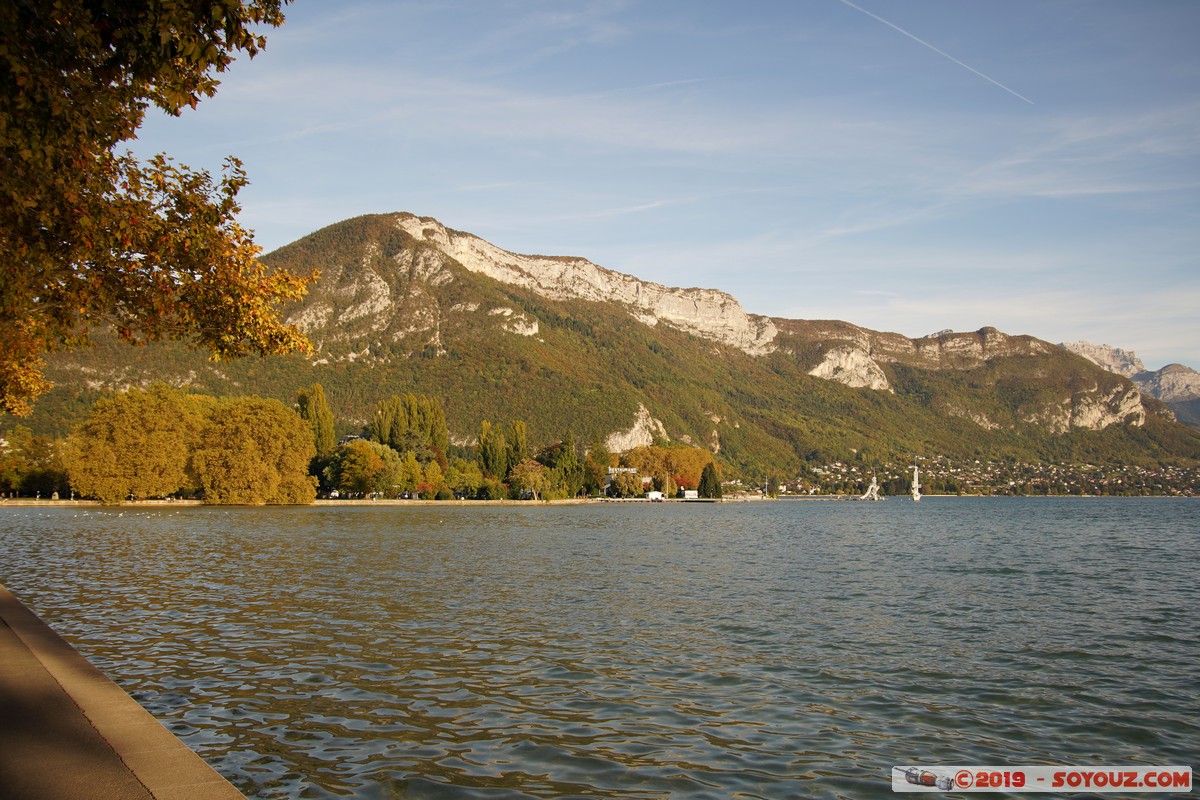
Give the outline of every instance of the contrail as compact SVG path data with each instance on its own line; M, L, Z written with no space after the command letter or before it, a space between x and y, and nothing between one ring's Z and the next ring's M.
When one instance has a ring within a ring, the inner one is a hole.
M880 22L929 49L980 77L1029 104L1034 105L1033 101L1001 83L948 54L940 49L881 17L847 0L838 0L844 4Z

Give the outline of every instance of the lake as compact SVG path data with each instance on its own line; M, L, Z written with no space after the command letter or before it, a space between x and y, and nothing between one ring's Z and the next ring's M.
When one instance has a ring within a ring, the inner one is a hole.
M890 767L901 764L1192 765L1200 748L1200 501L1183 499L926 497L922 502L781 501L772 503L250 508L182 507L135 508L0 507L0 581L251 798L890 798Z

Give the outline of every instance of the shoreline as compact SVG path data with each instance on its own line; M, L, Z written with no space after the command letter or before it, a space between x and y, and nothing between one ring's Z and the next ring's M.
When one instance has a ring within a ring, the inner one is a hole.
M529 508L613 504L712 504L778 502L870 502L853 495L782 495L774 498L757 496L725 497L718 499L677 499L650 500L646 498L581 498L542 500L437 500L403 499L318 499L308 504L272 505L209 504L200 500L186 499L174 500L152 499L106 504L93 500L51 500L31 498L0 498L0 508L26 508L53 507L97 509L195 507L214 508L325 508L350 507L525 507ZM921 499L1105 499L1197 499L1195 495L996 495L974 494L924 494ZM911 503L908 495L889 495L882 498Z
M56 632L4 586L0 584L0 772L4 785L4 796L38 800L244 800L246 796Z
M749 497L728 497L719 499L702 499L688 500L678 499L650 500L646 498L580 498L541 500L437 500L403 499L318 499L309 504L272 505L209 504L199 500L168 500L158 499L127 501L115 504L106 504L93 500L49 500L29 498L0 498L0 508L11 507L133 508L143 507L164 508L176 507L243 508L283 508L399 506L422 507L481 507L485 506L534 507L615 504L687 504L757 502L772 501L777 498Z

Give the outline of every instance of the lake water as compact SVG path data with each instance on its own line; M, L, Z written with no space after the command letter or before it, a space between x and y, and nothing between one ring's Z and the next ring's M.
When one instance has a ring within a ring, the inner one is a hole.
M926 498L919 505L896 497L882 503L801 501L731 504L600 504L583 506L89 509L0 507L0 580L249 796L265 798L890 798L890 768L900 764L1195 765L1200 748L1200 500Z

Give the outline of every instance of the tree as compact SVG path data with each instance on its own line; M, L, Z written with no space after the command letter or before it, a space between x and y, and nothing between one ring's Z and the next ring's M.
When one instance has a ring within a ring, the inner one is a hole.
M509 462L508 457L508 449L504 434L492 426L488 420L482 420L478 442L478 449L482 468L485 475L501 481L507 474Z
M218 73L225 72L239 51L253 57L266 43L254 26L282 24L284 0L216 0L170 3L103 0L46 0L0 3L0 267L0 411L28 415L31 401L48 390L43 357L49 350L86 344L89 329L110 326L129 343L175 337L211 350L216 358L304 350L309 345L299 330L282 322L277 303L298 299L312 278L269 269L255 258L260 250L235 219L240 209L235 196L248 182L239 162L230 157L219 183L207 172L190 170L161 155L143 163L116 148L134 137L151 103L173 115L215 93Z
M597 495L603 492L607 480L608 470L611 466L611 455L601 438L597 435L594 439L584 459L584 487L591 495Z
M431 461L423 468L421 481L418 485L417 490L422 499L430 500L437 499L438 494L445 486L445 481L443 473L437 461Z
M402 396L392 395L379 403L367 427L367 434L372 440L389 446L400 453L415 452L421 461L435 460L444 471L447 464L445 455L449 440L444 411L440 401L435 397L408 393Z
M568 431L560 442L544 449L539 455L537 460L549 467L555 472L555 478L550 478L551 482L560 484L563 497L575 497L583 488L585 476L583 463L580 459L573 435Z
M513 487L520 493L529 493L534 501L540 500L540 495L547 487L547 470L545 466L532 459L525 459L512 468L510 475Z
M200 443L193 455L193 462L207 502L231 504L309 504L315 497L316 479L308 475L308 467L315 453L311 429L295 412L276 400L249 397L225 400L214 408L200 438Z
M16 426L0 435L0 494L39 495L49 498L56 492L64 494L70 489L63 462L62 443L33 433L30 429L23 426Z
M641 495L645 489L641 476L635 472L622 471L613 474L609 489L611 495L617 497L635 497Z
M450 465L445 475L445 482L448 487L462 496L471 497L475 495L484 482L484 478L477 462L456 458Z
M399 491L407 493L416 492L424 477L424 471L414 452L410 450L404 454L398 474L396 483Z
M368 494L376 492L387 493L392 492L400 479L402 460L399 454L385 445L362 439L355 439L338 448L325 473L327 483L348 494Z
M716 471L714 464L710 462L704 468L699 482L698 493L700 497L718 499L722 497L722 489L720 479Z
M71 486L82 495L113 504L127 498L140 499L170 495L193 483L187 472L189 455L196 441L196 432L203 426L203 413L198 404L179 391L160 383L145 390L134 388L98 401L84 422L70 439L64 460Z
M367 435L374 441L394 448L400 438L408 430L409 424L400 396L393 395L379 402L367 428Z
M300 390L298 394L299 415L307 422L312 430L318 460L328 459L334 452L336 445L336 438L334 426L334 418L327 402L323 387L319 382L306 390Z
M529 451L527 441L527 427L525 422L520 420L512 420L510 424L506 440L507 444L507 462L510 468L521 463L529 457Z

